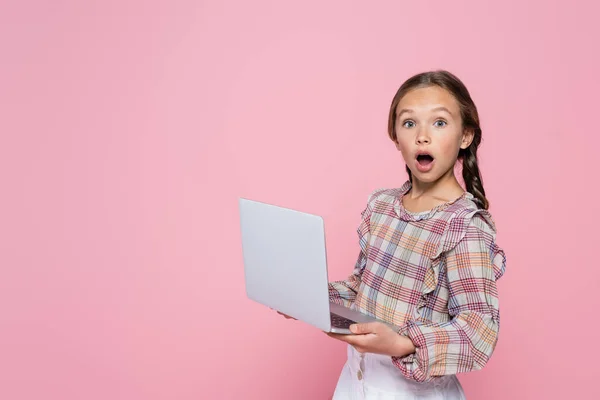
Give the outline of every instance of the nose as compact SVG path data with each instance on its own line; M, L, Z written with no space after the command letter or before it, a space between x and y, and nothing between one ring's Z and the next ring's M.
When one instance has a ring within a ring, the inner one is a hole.
M417 134L416 139L416 144L430 144L431 140L429 133L427 129L420 129Z

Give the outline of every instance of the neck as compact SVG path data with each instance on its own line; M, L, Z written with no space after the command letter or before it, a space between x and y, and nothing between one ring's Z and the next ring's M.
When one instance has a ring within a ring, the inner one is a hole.
M429 197L441 199L445 201L449 201L460 196L465 191L460 185L455 175L453 168L434 182L424 182L420 181L413 176L411 190L407 194L411 199L415 199L423 197Z

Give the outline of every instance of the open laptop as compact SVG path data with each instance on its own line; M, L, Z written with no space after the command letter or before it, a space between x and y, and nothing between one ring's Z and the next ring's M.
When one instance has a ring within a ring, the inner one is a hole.
M247 297L255 301L287 315L307 323L327 332L350 334L349 327L352 323L376 321L375 318L329 301L325 237L323 218L318 216L243 198L239 200L241 232Z

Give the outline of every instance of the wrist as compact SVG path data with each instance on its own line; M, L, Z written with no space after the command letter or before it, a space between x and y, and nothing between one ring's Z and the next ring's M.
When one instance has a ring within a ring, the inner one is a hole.
M393 356L396 357L404 357L415 352L416 348L414 344L411 339L405 336L399 335L398 334L397 338Z

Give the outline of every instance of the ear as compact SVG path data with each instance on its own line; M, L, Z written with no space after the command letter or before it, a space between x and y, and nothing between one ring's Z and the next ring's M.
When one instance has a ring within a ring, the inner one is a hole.
M473 140L474 136L474 132L473 128L466 128L463 133L460 147L461 149L465 149L469 147Z
M394 140L394 143L398 151L401 151L400 145L398 140L396 140L398 139Z

